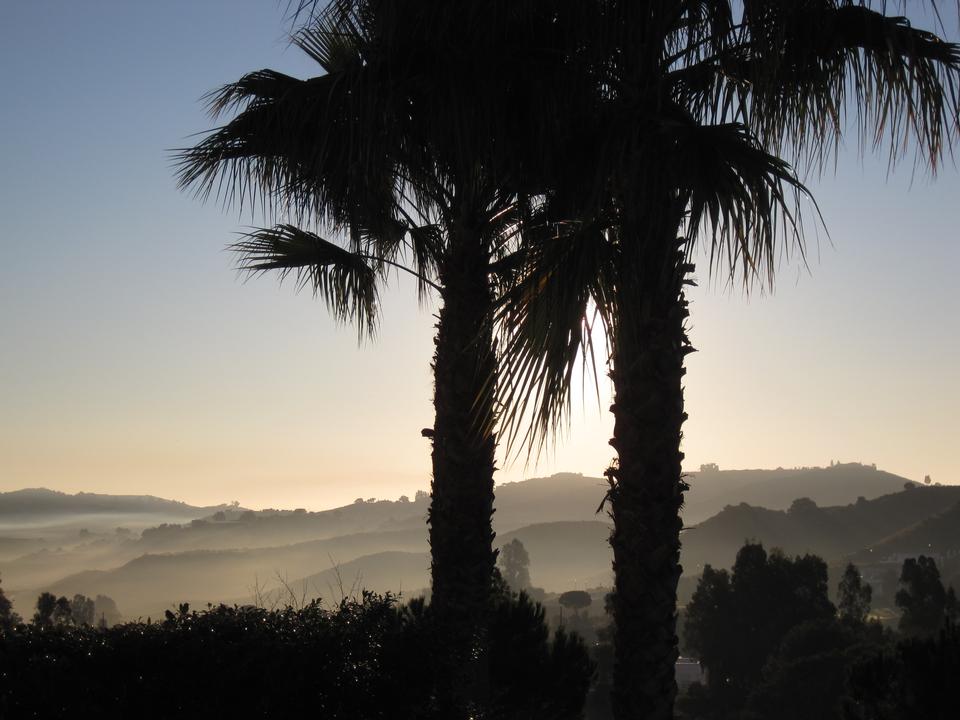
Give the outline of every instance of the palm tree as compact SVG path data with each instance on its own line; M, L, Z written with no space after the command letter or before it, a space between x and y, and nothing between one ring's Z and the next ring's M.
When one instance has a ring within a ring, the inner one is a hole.
M539 68L531 54L531 32L559 32L548 11L535 2L409 3L387 0L338 0L315 14L309 6L308 21L294 36L294 43L317 62L323 74L303 81L267 69L251 73L209 96L212 116L235 115L194 147L179 152L179 180L205 197L217 192L225 200L287 214L290 221L252 232L234 247L241 253L241 267L252 272L294 273L298 284L312 287L339 319L357 321L362 331L375 328L378 287L393 267L417 276L421 297L435 290L440 300L433 362L435 423L423 433L432 439L432 497L428 518L432 563L432 610L450 662L449 686L470 684L456 674L481 647L496 557L492 529L497 361L493 343L495 289L514 267L507 255L515 249L527 204L506 180L510 167L508 147L491 139L513 137L551 96L549 82L532 92L530 78ZM324 224L344 239L337 243L322 238L315 229Z
M888 136L891 161L901 157L910 142L933 170L956 133L960 61L959 48L884 12L886 4L843 0L745 0L739 17L728 0L598 1L588 71L598 78L590 104L594 130L583 138L588 150L554 171L551 193L559 198L551 233L529 245L527 273L501 317L506 338L506 422L512 438L543 443L569 406L569 383L581 353L592 353L585 317L592 304L606 329L610 378L614 389L614 463L607 471L615 578L613 610L616 627L613 705L615 718L671 719L676 691L673 668L677 655L676 606L683 494L682 451L684 357L692 351L685 330L688 311L684 295L696 242L707 242L711 268L741 279L747 289L756 281L773 282L775 249L785 244L803 251L800 205L809 196L790 164L818 170L831 158L848 124L861 142L876 144Z

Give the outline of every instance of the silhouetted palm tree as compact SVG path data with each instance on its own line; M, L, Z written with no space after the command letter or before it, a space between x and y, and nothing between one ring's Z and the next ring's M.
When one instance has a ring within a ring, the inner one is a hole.
M539 71L530 34L558 33L551 11L534 2L405 3L394 0L338 0L310 18L293 40L324 72L304 81L269 70L254 72L210 95L213 117L236 110L235 116L196 146L179 153L179 181L200 193L289 214L290 222L253 232L235 246L247 271L291 273L321 296L339 319L357 321L362 331L375 328L378 284L392 267L402 267L418 278L421 295L433 288L441 299L433 359L435 424L423 433L432 439L433 481L429 517L433 588L431 604L453 659L470 657L482 636L496 556L492 543L495 399L497 370L493 341L495 288L514 266L508 259L528 205L508 178L514 160L504 137L520 142L530 117L539 117L556 93L542 77L535 88L530 80ZM324 223L345 239L342 245L324 239L313 230Z
M543 442L569 407L569 383L582 352L592 352L584 320L592 304L606 329L614 400L614 464L608 469L615 579L616 656L613 705L616 718L671 719L676 691L673 668L677 655L676 604L684 481L681 466L684 357L692 351L685 330L691 254L698 239L707 242L711 267L741 278L747 288L754 280L773 281L775 250L783 243L803 251L799 209L806 193L789 162L819 169L831 158L847 125L864 144L890 137L890 160L900 157L909 143L933 169L956 131L958 107L958 48L883 12L885 4L839 0L745 0L739 17L728 0L614 0L596 3L596 22L584 26L590 62L583 67L599 79L585 114L593 128L563 166L554 167L551 196L558 199L552 231L530 246L527 275L502 318L507 338L505 385L510 396L505 420L516 438Z

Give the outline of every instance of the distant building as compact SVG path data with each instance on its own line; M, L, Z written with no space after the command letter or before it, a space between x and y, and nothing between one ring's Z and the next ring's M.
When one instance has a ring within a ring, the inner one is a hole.
M703 473L715 472L719 472L719 467L717 463L707 463L700 465L700 472Z

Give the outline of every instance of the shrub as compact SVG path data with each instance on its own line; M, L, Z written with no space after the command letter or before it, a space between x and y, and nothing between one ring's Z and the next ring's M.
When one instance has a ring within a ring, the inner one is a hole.
M365 593L361 599L346 600L329 610L316 601L301 609L266 610L254 607L215 607L196 613L185 605L158 624L131 623L110 628L21 626L16 632L0 637L0 717L193 718L229 717L248 718L322 717L347 719L432 717L433 685L439 657L428 610L422 602L400 607L393 597ZM490 635L489 718L579 718L592 670L580 639L559 633L550 644L542 609L524 597L499 599L494 604Z

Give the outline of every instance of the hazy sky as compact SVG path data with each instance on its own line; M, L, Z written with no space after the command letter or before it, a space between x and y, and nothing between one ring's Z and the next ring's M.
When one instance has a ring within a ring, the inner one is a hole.
M270 278L241 282L224 247L249 220L176 191L167 149L193 144L190 135L211 127L198 100L205 92L255 69L270 67L305 77L314 70L285 40L283 5L269 0L156 1L0 3L0 61L5 70L0 116L0 491L40 485L70 492L149 493L203 504L236 499L249 507L324 507L362 497L391 498L429 486L429 446L419 430L432 424L430 361L433 308L419 309L412 286L400 280L386 296L379 340L358 348L354 329L335 326L321 305ZM832 238L809 236L810 268L785 260L774 296L749 299L706 280L692 294L692 340L699 351L688 359L686 450L688 470L708 461L726 468L826 465L831 459L860 460L915 479L959 482L960 328L956 274L960 265L960 175L951 163L934 182L912 175L909 161L888 182L882 158L860 164L852 151L841 158L836 176L812 182ZM590 400L554 453L532 468L516 463L497 473L500 482L565 470L598 476L611 458L609 417Z

